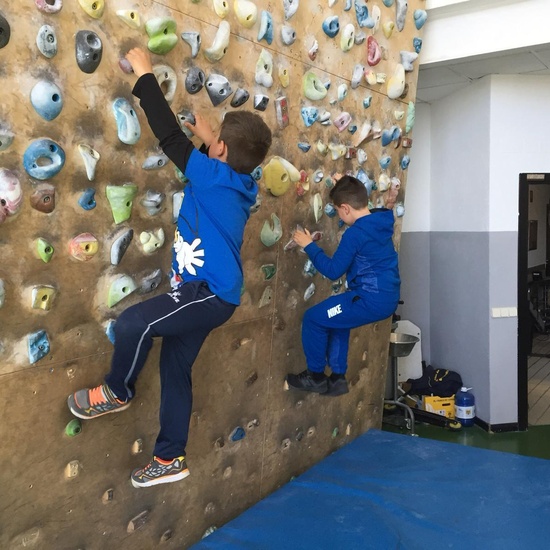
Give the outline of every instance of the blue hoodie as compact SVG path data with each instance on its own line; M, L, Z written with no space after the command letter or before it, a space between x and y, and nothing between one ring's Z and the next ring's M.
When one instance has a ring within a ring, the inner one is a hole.
M398 266L398 257L392 241L394 221L393 212L387 209L372 209L371 214L359 218L349 227L344 232L340 243L332 258L326 255L321 248L314 243L309 244L304 249L319 272L330 279L335 280L345 274L348 288L373 302L384 303L393 302L397 305L399 299L400 281Z

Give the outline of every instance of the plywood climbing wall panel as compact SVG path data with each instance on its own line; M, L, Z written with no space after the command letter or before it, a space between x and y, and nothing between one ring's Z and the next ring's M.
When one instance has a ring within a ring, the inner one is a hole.
M307 256L289 242L297 224L322 234L320 243L329 254L335 251L343 230L327 205L332 174L349 172L360 177L370 191L371 205L394 207L398 247L412 131L424 0L382 0L280 0L268 2L226 1L227 15L218 16L219 1L92 0L16 0L0 5L0 393L1 548L184 548L370 427L379 426L387 362L389 320L352 331L349 358L350 394L334 398L283 391L284 376L305 367L299 331L304 310L331 294L344 291L343 281L330 281L305 270ZM100 383L109 366L112 352L110 327L125 307L167 290L175 199L184 186L173 165L164 159L131 90L136 77L123 71L119 62L132 46L148 47L145 23L161 16L173 19L177 30L175 47L164 55L152 55L154 65L174 71L175 77L162 85L166 94L176 82L171 109L202 113L215 126L234 108L253 110L263 96L266 110L256 110L273 130L273 146L263 167L258 204L247 226L242 253L245 281L241 305L227 324L210 334L194 366L194 399L187 456L192 476L180 483L139 490L130 486L129 471L148 462L158 430L158 342L138 382L138 394L128 411L89 422L72 432L66 398L73 391ZM205 89L187 94L186 79L195 70L225 77L233 89L229 98L215 107ZM127 116L140 122L141 135L134 144L124 143L112 109L120 98L128 101ZM287 190L275 195L266 187L265 168L276 155L293 164L285 169ZM224 20L230 27L229 45L218 61L210 62L204 53L215 46ZM235 13L255 6L258 18L247 28ZM196 57L181 33L199 33L202 42ZM262 10L270 13L274 39L261 35ZM288 125L277 119L276 103L282 97L287 103ZM230 100L239 88L251 96L242 107L233 107ZM139 14L140 26L131 29L116 12ZM93 51L80 68L77 59L79 39ZM321 99L313 99L303 79L309 71L313 80ZM271 243L261 242L262 229L275 230ZM343 112L351 116L348 126L336 127ZM116 208L111 194L129 192ZM340 31L331 38L322 29L334 30L336 16Z

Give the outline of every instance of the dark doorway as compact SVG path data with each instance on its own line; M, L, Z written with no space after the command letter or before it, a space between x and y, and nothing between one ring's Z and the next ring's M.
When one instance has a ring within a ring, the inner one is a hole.
M550 415L550 246L550 174L520 174L519 187L518 246L518 428L524 431L533 422L529 414L535 415L535 404L537 418L541 418L541 411L547 408L549 412L544 417ZM539 382L543 382L536 391L532 390Z

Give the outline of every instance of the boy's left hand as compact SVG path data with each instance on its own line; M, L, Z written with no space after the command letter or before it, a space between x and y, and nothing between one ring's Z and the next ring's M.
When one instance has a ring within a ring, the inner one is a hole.
M152 62L149 54L140 48L133 48L129 50L125 57L131 65L134 72L138 78L145 74L149 73L153 73Z
M293 240L301 247L304 248L308 245L313 242L310 232L306 229L302 230L296 229L292 236Z

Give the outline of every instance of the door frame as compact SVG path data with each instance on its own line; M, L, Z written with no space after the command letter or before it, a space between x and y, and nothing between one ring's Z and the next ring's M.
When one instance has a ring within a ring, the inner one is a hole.
M528 356L531 345L531 327L528 297L528 240L529 208L529 185L550 184L550 173L520 173L519 179L518 226L518 295L517 299L518 325L518 429L522 431L527 430L528 424Z

